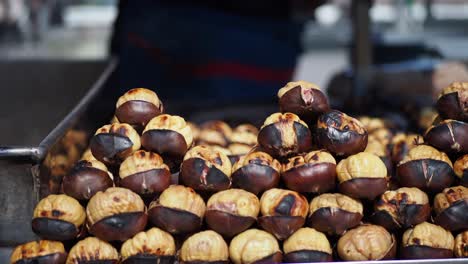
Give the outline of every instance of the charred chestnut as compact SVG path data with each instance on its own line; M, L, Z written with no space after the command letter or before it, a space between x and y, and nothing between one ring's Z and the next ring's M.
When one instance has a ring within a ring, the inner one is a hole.
M434 223L439 225L448 230L453 231L468 229L468 188L461 186L455 186L448 188L444 189L442 193L437 194L434 199L434 209L436 216L434 220Z
M319 232L312 228L300 228L284 242L283 246L284 254L284 261L290 263L298 263L321 262L328 262L332 261L332 249L329 242L327 238L323 233Z
M288 189L299 192L323 193L332 189L335 187L336 173L336 162L331 154L323 150L319 150L317 151L313 151L304 156L297 156L289 159L287 163L283 164L281 176Z
M180 259L181 263L194 264L204 263L209 264L214 264L229 263L229 252L228 247L226 243L222 237L214 231L209 230L194 234L184 241L180 251Z
M426 222L424 222L404 232L402 240L401 258L406 259L429 259L450 258L453 256L454 242L454 237L450 232L439 226Z
M10 263L13 264L46 263L49 264L65 264L67 254L62 243L60 242L44 240L34 241L23 244L16 247L13 251L10 257Z
M148 213L150 220L153 224L172 234L179 234L192 233L198 231L201 227L203 217L205 213L206 206L202 198L191 188L180 185L172 185L160 194L158 199L154 200L149 206Z
M57 195L52 194L39 201L34 210L32 224L33 231L40 237L44 239L62 241L74 239L79 235L81 231L86 218L86 214L84 209L77 200L69 196L63 194Z
M406 187L416 187L424 191L432 193L439 192L451 185L454 180L454 175L451 162L447 155L430 146L424 145L419 145L410 150L403 160L397 165L397 177L400 185Z
M219 145L217 146L227 147L230 141L231 136L232 132L232 128L226 123L222 121L218 120L211 120L213 121L208 121L204 123L200 127L200 132L198 138L197 145Z
M211 229L226 237L231 237L246 230L256 221L260 208L260 201L254 194L240 189L231 189L219 192L211 196L207 203L207 209L205 215L206 222Z
M169 186L171 182L171 174L168 166L164 163L162 158L158 154L141 150L137 151L131 156L124 160L120 167L119 173L120 181L120 186L127 188L138 194L145 196L149 196L161 192Z
M250 229L243 232L233 238L229 246L229 253L231 261L235 264L255 264L280 263L282 260L282 254L277 241L272 235L264 231L256 229Z
M87 223L90 233L103 240L108 241L125 241L146 228L147 218L145 205L142 199L136 193L124 188L112 187L103 192L96 193L90 200L86 208L87 216Z
M375 203L374 207L375 211L372 217L373 222L384 227L389 230L396 230L402 227L406 229L415 225L426 221L430 216L430 206L428 196L423 192L417 188L408 188L404 187L393 191L386 191Z
M319 146L326 149L330 152L339 156L349 156L364 151L367 145L368 137L368 132L358 120L347 115L346 114L336 110L332 110L320 116L317 122L317 128L316 133L317 139L316 141Z
M128 124L122 123L118 124L106 125L98 129L91 140L90 145L91 152L94 157L107 165L119 165L123 160L141 147L140 138L138 134L133 127Z
M455 241L455 245L454 252L456 257L460 258L464 258L468 257L468 231L465 231L456 236Z
M304 120L310 122L314 122L319 115L329 110L329 104L326 96L316 84L311 83L304 81L298 81L294 82L289 82L279 90L277 95L279 100L280 112L290 112L300 116Z
M115 115L118 120L123 123L127 123L133 126L138 130L141 131L151 119L163 112L163 104L159 99L156 93L148 89L142 88L135 88L128 91L119 98L116 104L116 108Z
M176 248L174 238L169 233L157 228L152 228L145 232L141 232L137 234L132 238L124 242L121 248L122 264L132 264L151 263L170 264L174 263L175 259Z
M363 206L360 201L339 193L326 193L313 198L310 203L309 210L308 226L332 236L338 235L342 235L345 231L358 225L363 217Z
M274 157L280 157L282 158L306 152L310 150L312 146L312 138L311 133L306 123L305 123L296 115L292 113L274 113L267 118L262 126L258 135L258 143L264 150Z
M445 120L428 128L425 134L425 141L429 144L442 151L447 153L456 155L468 153L468 124L460 121L452 120Z
M373 154L365 152L361 152L340 161L336 168L340 192L354 198L363 198L372 200L386 191L388 186L387 173L386 166L380 158Z
M460 184L466 187L468 187L468 154L466 154L458 159L454 164L454 171L456 175L460 178Z
M240 188L253 193L257 195L264 191L275 187L278 185L280 177L281 164L267 153L259 151L252 151L238 160L234 165L232 171L232 185L236 188Z
M415 147L424 143L423 138L422 136L415 134L411 134L397 133L392 139L391 146L392 144L391 157L392 161L394 164L398 164L407 155L409 151Z
M339 257L343 260L348 261L357 261L380 260L393 259L396 254L396 241L393 235L392 235L383 227L376 225L362 225L346 232L339 240L337 245Z
M297 230L303 226L308 212L308 203L305 197L296 192L288 190L274 188L267 191L263 194L260 200L260 209L262 216L257 219L261 227L275 236L278 240L284 240Z
M436 107L440 115L444 118L449 119L453 119L468 122L468 82L454 82L449 86L444 89L440 94L436 103Z
M94 237L89 237L85 239L78 242L70 251L67 259L66 264L93 264L97 263L102 264L115 264L119 263L119 255L117 250L113 246L106 242Z
M88 201L93 195L99 191L103 191L114 186L113 177L104 164L97 160L81 160L75 164L69 173L65 175L62 181L63 191L66 194L80 201Z

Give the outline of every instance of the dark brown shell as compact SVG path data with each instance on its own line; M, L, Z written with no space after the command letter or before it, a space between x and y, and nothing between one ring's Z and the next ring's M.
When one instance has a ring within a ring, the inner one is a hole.
M262 216L258 218L258 222L261 227L268 232L274 235L278 240L283 240L287 238L304 225L305 221L304 217L298 216Z
M401 228L405 228L406 229L421 223L425 221L430 217L431 209L429 204L400 204L398 208L397 215L398 213L397 219L393 218L387 211L381 210L376 211L371 215L372 222L378 225L382 226L388 230L395 231ZM378 202L382 200L376 201Z
M317 89L307 89L305 96L302 96L301 88L300 84L286 92L279 100L279 106L281 112L289 112L293 113L297 115L303 120L309 123L315 122L319 115L323 114L330 109L327 97L325 95L323 92Z
M313 228L319 231L333 236L336 235L342 235L345 231L358 225L359 225L363 216L362 214L350 212L338 208L324 207L315 211L308 219L308 226Z
M156 263L161 264L171 264L175 263L175 256L165 256L161 255L161 256L157 255L143 254L139 254L129 257L123 261L122 260L122 264L152 264Z
M339 184L339 188L340 192L354 198L359 199L366 199L373 200L377 197L385 192L388 188L388 180L385 178L367 178L361 177L345 181Z
M150 196L156 193L162 192L164 190L171 184L171 173L166 169L154 169L146 171L140 172L128 176L120 180L120 186L124 187L133 191L134 192L143 196Z
M232 184L233 188L239 188L253 193L257 195L267 190L277 187L280 179L280 174L270 166L263 165L257 164L249 164L242 167L235 171L232 175Z
M42 217L37 217L32 220L32 228L33 232L43 239L49 240L62 241L71 240L77 238L81 231L82 230L78 228L73 224L69 222L61 220Z
M468 153L468 124L460 121L451 120L453 121L441 123L433 127L426 133L424 138L427 143L444 152L450 154L459 155Z
M133 142L127 137L119 134L113 133L99 133L101 134L94 135L91 140L89 146L94 157L98 160L106 164L111 165L116 165L121 163L122 159L117 155L132 148Z
M143 231L146 227L148 215L144 212L130 212L128 213L122 213L107 217L100 220L92 225L89 230L91 234L105 241L124 241L132 237L139 232Z
M451 186L455 178L452 167L448 164L442 161L430 159L423 159L419 160L414 160L398 165L397 170L397 176L400 187L416 187L428 193L438 193Z
M274 264L281 263L283 258L283 257L281 252L277 252L269 256L263 258L252 263L253 264Z
M224 173L220 170L214 166L209 166L208 162L200 158L190 158L183 161L181 167L179 176L184 185L192 188L196 190L207 191L212 191L214 192L228 189L231 185L231 181L229 177Z
M116 110L115 115L120 122L129 124L136 128L138 131L142 131L148 122L153 118L161 114L162 110L155 105L149 102L141 100L130 100L119 106Z
M452 204L451 206L444 210L438 215L434 218L434 223L441 226L445 229L452 231L456 231L468 229L468 199L462 199Z
M325 163L305 164L299 167L296 167L282 173L281 176L288 189L295 191L300 192L323 193L328 191L334 189L335 185L336 175L336 164L323 162Z
M220 260L221 261L200 261L194 260L196 261L180 261L181 264L229 264L229 261L228 260L224 261Z
M258 142L261 147L268 153L274 157L287 157L295 155L299 153L304 153L310 150L312 146L312 138L310 130L305 126L298 122L294 122L293 126L296 138L294 146L287 148L283 145L282 134L281 127L276 123L271 124L266 126L261 129L258 135Z
M42 256L33 257L33 258L22 259L15 262L12 264L65 264L67 256L67 253L63 252L65 253L55 253Z
M202 223L202 219L198 216L188 211L165 207L160 205L156 205L156 206L148 210L149 220L156 226L172 234L182 234L193 233L200 230Z
M463 111L468 102L461 102L457 92L446 94L442 96L437 100L436 107L438 111L440 116L445 119L451 119L463 121L468 123L468 112Z
M157 153L163 157L166 162L166 158L177 159L182 159L189 147L182 134L172 130L162 129L154 129L152 130L148 130L143 133L141 139L141 144L146 150L151 151Z
M225 237L229 238L234 236L246 230L256 222L256 218L231 214L226 212L224 212L217 210L207 210L205 214L205 220L209 228Z
M315 250L298 250L300 251L296 251L290 252L284 255L284 261L288 263L297 263L328 262L332 262L334 258L330 254L323 252Z
M400 251L400 257L403 259L439 259L452 258L453 256L453 251L448 249L438 248L428 247L430 246L412 245L414 246L410 246L402 247Z

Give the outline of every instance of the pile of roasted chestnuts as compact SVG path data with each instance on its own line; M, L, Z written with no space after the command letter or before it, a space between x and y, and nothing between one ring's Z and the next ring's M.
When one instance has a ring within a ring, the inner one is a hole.
M223 263L246 264L254 263L356 261L398 259L468 258L468 123L468 83L455 83L443 90L435 105L440 115L422 136L394 130L384 119L365 116L355 118L330 107L327 98L317 85L303 81L289 83L278 91L280 112L268 115L260 129L248 123L232 126L219 120L198 124L189 123L182 117L164 113L164 106L154 91L142 88L132 89L118 99L113 120L97 130L82 158L63 178L59 192L43 198L34 209L32 228L41 240L19 245L11 254L11 263L85 264L198 263Z

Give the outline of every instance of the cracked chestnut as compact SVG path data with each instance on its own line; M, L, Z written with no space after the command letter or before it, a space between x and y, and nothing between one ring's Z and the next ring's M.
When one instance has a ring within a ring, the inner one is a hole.
M32 229L37 235L43 239L51 240L64 241L77 238L81 232L86 218L86 214L84 209L77 200L69 196L63 194L57 195L52 194L39 201L34 210L32 224Z
M455 239L455 243L454 252L456 257L461 258L467 258L468 256L468 230L457 235Z
M319 232L312 228L306 228L301 228L291 235L288 239L284 241L283 245L284 257L284 261L288 263L300 263L323 262L330 262L333 260L332 255L332 249L329 242L327 238L323 233Z
M118 187L112 187L103 192L98 192L90 199L86 209L87 217L87 225L90 233L103 240L108 241L124 241L132 237L146 227L147 219L145 204L139 195L127 189Z
M261 196L260 203L260 209L262 216L258 218L259 225L265 230L274 235L277 239L282 240L287 238L304 225L306 217L308 213L308 202L305 197L298 193L293 191L275 188L267 191Z
M317 150L309 153L304 156L297 156L289 159L287 163L282 166L281 178L286 185L288 189L303 193L323 193L328 191L334 189L336 177L336 162L331 154L323 150Z
M454 171L456 175L460 180L460 184L466 187L468 187L468 154L467 154L456 160L456 161L454 164Z
M229 253L228 246L222 237L217 233L213 231L209 230L207 231L199 232L189 237L182 245L180 252L180 262L184 264L199 264L203 263L210 264L225 264L229 263Z
M67 254L64 248L64 245L60 242L45 240L38 241L33 241L17 246L13 251L10 257L10 264L29 264L33 263L60 264L65 264Z
M453 256L454 242L454 237L450 232L439 226L426 222L424 222L404 232L402 240L402 247L400 251L400 257L403 259L433 259L450 258Z
M66 264L115 264L119 263L119 255L117 250L110 244L95 237L89 237L85 239L80 241L75 245L71 249L68 255L67 259Z
M455 82L443 89L439 96L436 105L437 110L442 117L446 119L453 119L468 122L468 82Z
M240 233L246 230L255 223L260 209L260 200L253 194L241 189L231 189L219 192L211 196L207 203L207 209L205 215L205 220L209 227L211 229L226 237L231 237Z
M172 234L183 234L197 232L201 227L206 208L205 201L191 188L180 185L172 185L162 192L158 199L154 200L149 206L148 213L150 221L156 226Z
M454 155L462 155L468 153L468 124L461 121L451 120L445 120L430 127L429 127L425 134L424 138L427 143L440 150L446 153Z
M250 229L241 233L232 239L229 248L229 253L231 261L235 264L268 264L281 263L282 259L282 254L277 240L270 234L262 230L254 229Z
M468 229L468 188L461 186L455 186L444 189L442 193L437 194L434 199L434 210L436 214L434 221L434 223L439 225L448 230L453 231L457 231L461 230Z

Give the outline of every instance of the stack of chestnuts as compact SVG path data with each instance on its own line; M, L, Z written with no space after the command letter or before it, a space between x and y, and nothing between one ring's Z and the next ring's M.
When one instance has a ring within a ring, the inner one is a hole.
M317 85L303 81L289 83L278 91L280 111L267 117L260 129L250 124L243 124L233 127L222 121L210 121L198 126L181 117L164 113L163 105L155 93L145 88L132 89L119 98L112 122L98 129L90 142L89 149L63 179L61 192L44 197L35 208L31 228L42 239L17 246L11 256L11 264L36 263L61 264L121 263L126 264L151 263L226 263L243 264L382 260L387 259L404 259L468 257L468 109L468 83L455 83L443 90L437 102L440 118L421 136L391 129L385 120L366 116L355 118L329 107L327 98Z

